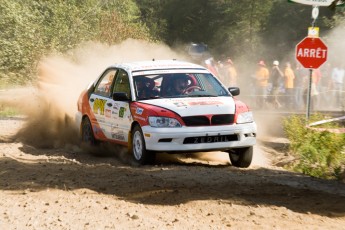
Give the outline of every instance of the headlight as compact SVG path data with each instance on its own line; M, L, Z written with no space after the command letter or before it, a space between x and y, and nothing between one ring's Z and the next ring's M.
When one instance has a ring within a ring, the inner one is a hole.
M151 127L182 127L180 123L175 119L174 118L162 117L151 117L153 116L149 117L149 123Z
M245 123L249 123L254 121L253 117L253 113L251 112L244 112L239 114L238 113L237 119L237 123L240 124Z

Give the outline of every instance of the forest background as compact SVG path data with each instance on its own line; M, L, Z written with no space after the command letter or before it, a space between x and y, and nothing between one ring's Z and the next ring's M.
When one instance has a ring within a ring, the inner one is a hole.
M67 0L0 0L0 81L3 85L8 83L23 84L35 80L37 73L37 65L41 58L52 53L58 53L63 54L85 42L94 41L109 45L116 44L130 38L144 40L155 43L163 43L175 49L181 48L192 42L207 44L215 59L230 57L244 68L249 65L253 66L261 59L271 61L275 59L289 61L294 61L293 51L297 43L307 35L307 29L312 24L311 13L313 7L289 2L285 0L176 0ZM320 7L320 13L316 24L320 29L323 39L329 44L335 43L339 46L344 46L343 40L331 40L329 34L336 28L344 28L344 7L336 7L335 11L327 7ZM333 58L344 60L344 57L337 56Z

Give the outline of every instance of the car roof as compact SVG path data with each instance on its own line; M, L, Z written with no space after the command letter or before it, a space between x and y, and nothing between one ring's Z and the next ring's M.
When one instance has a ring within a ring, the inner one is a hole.
M206 70L206 68L202 66L192 63L183 61L171 60L153 60L151 61L145 61L131 62L114 64L113 67L115 67L122 68L129 72L149 71L154 70L163 70L184 69L193 69Z

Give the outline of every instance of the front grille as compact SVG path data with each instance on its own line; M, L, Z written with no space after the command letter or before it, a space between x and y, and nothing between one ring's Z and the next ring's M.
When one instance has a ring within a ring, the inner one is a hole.
M222 125L233 124L234 120L234 114L219 114L221 115L216 115L210 116L210 118L206 116L194 116L182 117L183 120L186 126L203 126Z
M184 122L186 125L187 126L210 126L210 121L208 117L204 116L191 116L187 117L184 117L182 118Z
M212 117L211 121L212 125L217 125L232 124L234 121L234 114L224 114L220 115L216 115L212 116Z

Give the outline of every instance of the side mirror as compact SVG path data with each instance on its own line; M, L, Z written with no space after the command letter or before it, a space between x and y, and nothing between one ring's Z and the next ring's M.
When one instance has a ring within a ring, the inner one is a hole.
M231 96L236 96L240 94L240 90L239 87L230 87L228 88L229 92L233 95Z
M127 94L128 93L122 92L114 92L112 96L112 99L116 101L128 101L130 100Z

